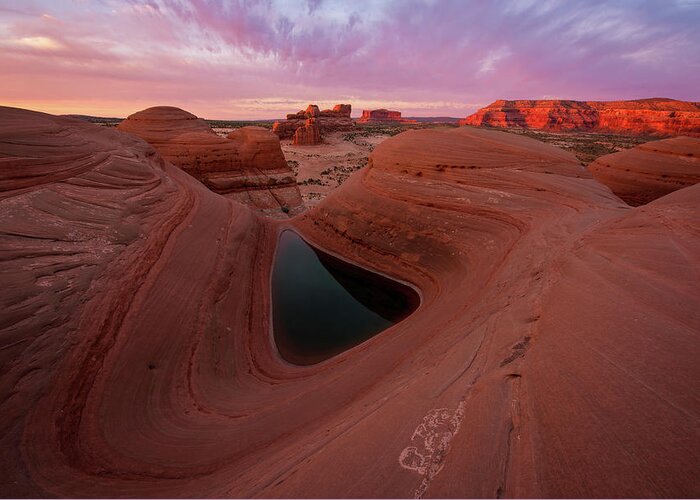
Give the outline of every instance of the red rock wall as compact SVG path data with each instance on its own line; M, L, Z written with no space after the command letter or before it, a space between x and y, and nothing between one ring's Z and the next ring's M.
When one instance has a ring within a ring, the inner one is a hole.
M656 135L679 135L700 136L700 104L666 99L646 99L634 101L588 102L578 101L544 100L497 101L461 121L461 125L470 125L500 127L517 127L561 131L588 131Z
M306 119L296 118L290 120L288 114L288 119L284 121L276 121L273 125L272 132L277 135L281 139L288 139L293 137L296 129L304 125Z
M320 130L314 118L311 118L307 120L305 125L296 129L293 139L293 145L316 145L321 143L321 139Z

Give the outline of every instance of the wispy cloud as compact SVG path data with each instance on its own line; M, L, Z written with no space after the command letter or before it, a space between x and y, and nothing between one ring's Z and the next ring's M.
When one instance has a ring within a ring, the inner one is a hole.
M314 101L342 102L352 95L356 111L365 106L394 106L408 115L448 114L461 116L497 98L541 98L546 95L583 99L617 99L662 96L700 100L700 3L690 0L549 1L383 0L310 0L291 3L283 0L164 0L80 2L33 0L3 6L0 0L0 101L58 109L61 104L83 107L72 111L90 111L86 106L113 106L111 114L127 115L145 105L168 103L209 117L232 118L275 117Z

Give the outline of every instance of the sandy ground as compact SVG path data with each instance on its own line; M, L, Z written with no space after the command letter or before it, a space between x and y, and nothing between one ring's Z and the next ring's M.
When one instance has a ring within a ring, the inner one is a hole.
M584 167L601 156L632 148L646 142L660 139L660 137L600 133L576 132L554 132L538 130L512 128L503 130L510 133L524 135L553 145L573 153L581 162Z
M351 132L344 131L324 135L323 144L311 146L303 146L293 145L291 139L281 140L281 146L286 159L296 178L306 208L313 207L339 186L354 172L367 165L368 157L376 145L395 134L396 130L391 130L386 133L363 130ZM236 128L226 128L220 127L212 129L220 136L225 136Z
M369 155L377 144L391 136L380 134L366 136L345 132L337 132L324 136L324 144L312 146L301 146L293 145L291 140L283 140L281 143L283 151L289 165L295 173L302 197L307 207L315 206L331 192L339 186L354 172L366 166Z

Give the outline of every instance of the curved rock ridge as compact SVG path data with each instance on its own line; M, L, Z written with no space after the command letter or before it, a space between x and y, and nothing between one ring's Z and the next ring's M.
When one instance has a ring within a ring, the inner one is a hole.
M287 210L301 207L302 201L293 173L286 162L277 137L264 128L256 127L244 127L231 133L225 138L218 136L205 121L179 108L158 106L135 113L119 124L118 128L142 138L154 146L163 157L197 179L214 192L265 211L278 212L281 207Z
M273 125L272 131L281 139L287 139L294 138L298 129L305 129L299 134L304 138L299 142L294 142L294 144L307 145L319 144L324 134L342 130L349 130L354 128L355 122L350 118L351 112L351 104L336 104L333 109L320 110L318 106L310 103L306 110L301 110L296 113L288 114L285 120L276 121ZM315 133L308 131L308 119L313 119L315 124L318 129L319 139L307 140L309 133L314 137Z
M529 138L480 129L408 131L380 144L372 154L371 163L315 208L287 222L257 217L246 207L216 195L159 157L148 144L120 132L47 115L1 110L2 171L38 172L33 185L16 173L0 201L0 343L0 467L4 493L9 496L232 497L697 497L700 438L696 423L700 409L693 388L697 380L700 247L700 186L687 187L642 207L630 209L586 171L571 154ZM422 303L413 315L364 343L319 364L300 368L282 361L271 338L269 286L277 234L289 226L326 251L418 287Z
M204 119L199 118L192 114L180 108L168 106L156 106L139 111L129 116L118 125L118 129L137 135L153 145L160 145L165 144L178 134L189 132L199 132L210 133L211 129Z
M113 357L138 332L150 338L158 351L176 346L159 334L169 330L175 335L179 328L194 330L192 318L171 330L186 300L200 300L216 286L216 262L230 257L232 250L223 247L256 231L256 220L249 212L204 188L200 183L162 159L150 145L133 135L75 120L10 108L0 108L0 273L3 285L0 289L0 479L4 496L41 497L54 490L62 476L73 484L62 491L83 489L92 477L118 477L118 459L109 466L83 447L90 432L88 402L104 398L100 391L108 371L102 367L124 365ZM147 351L138 371L165 367L161 357ZM153 310L155 323L135 321L134 313L142 308ZM112 446L100 439L92 442L98 455ZM165 291L164 284L169 290L158 299L147 292L155 287ZM43 467L57 468L41 480ZM251 254L243 249L237 257L243 261ZM45 439L53 443L46 448L40 443ZM148 475L148 465L140 473ZM128 486L120 494L128 495Z
M642 205L675 191L700 182L700 138L677 137L669 139L649 142L631 149L608 155L599 158L587 167L598 181L606 185L618 196L630 205L635 206Z
M561 100L498 100L461 121L460 125L471 125L507 128L514 127L540 129L559 131L591 131L649 135L683 135L700 137L700 103L661 98L624 101L583 101Z
M410 120L402 117L400 111L393 111L381 108L383 109L369 110L363 110L362 116L357 121L357 123L365 124L368 123L418 123L414 120Z

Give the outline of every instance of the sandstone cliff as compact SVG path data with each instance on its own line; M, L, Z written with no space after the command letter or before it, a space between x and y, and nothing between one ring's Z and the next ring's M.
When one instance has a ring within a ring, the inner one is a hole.
M460 125L471 125L507 128L516 127L562 131L586 131L654 135L677 135L700 136L700 103L679 101L670 99L655 98L638 100L601 102L593 101L551 100L498 100L461 121Z
M278 210L282 207L293 208L303 204L293 174L287 165L277 137L263 128L247 127L234 131L225 138L217 136L205 121L179 108L162 106L147 109L131 115L119 125L118 129L139 136L155 147L163 157L197 179L214 192L263 210Z

